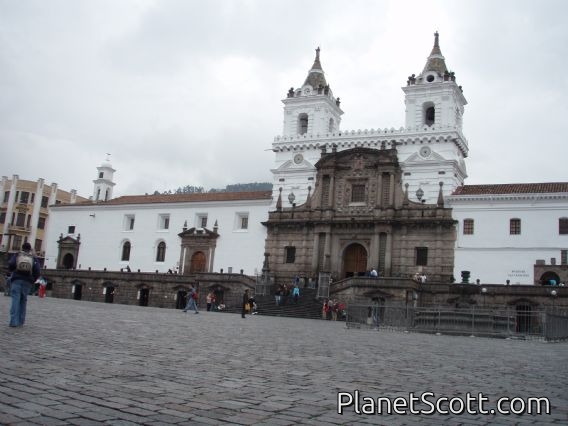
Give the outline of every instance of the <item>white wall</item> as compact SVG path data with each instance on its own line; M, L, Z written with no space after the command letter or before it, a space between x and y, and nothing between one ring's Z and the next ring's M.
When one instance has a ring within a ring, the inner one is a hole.
M568 197L547 198L540 194L522 194L509 196L480 197L467 199L460 197L449 197L448 203L453 209L453 217L459 221L455 255L455 279L460 282L460 271L465 270L471 271L471 282L478 278L484 283L504 283L508 279L514 284L533 284L535 279L533 267L537 259L545 259L549 264L552 257L556 258L556 262L560 265L560 251L568 249L568 235L559 235L559 218L568 216ZM513 218L521 219L521 235L510 235L510 220ZM474 235L463 235L463 219L474 219Z
M180 259L181 240L179 235L186 220L188 228L201 227L196 222L197 214L207 213L208 219L207 228L211 230L217 219L219 235L214 260L214 271L218 272L222 267L226 273L228 266L233 267L233 272L239 272L242 268L245 274L252 275L262 268L266 231L261 222L267 220L270 200L218 202L153 204L139 205L112 205L58 206L51 208L46 240L46 263L48 268L54 268L57 260L58 246L57 241L61 233L66 237L69 225L76 225L74 237L81 234L81 244L77 264L82 269L97 269L120 270L128 265L133 270L166 272L177 267ZM249 230L237 230L236 213L249 213ZM121 262L122 246L125 240L129 240L132 244L130 261ZM156 262L156 250L160 241L164 241L167 248L165 262ZM159 230L159 214L170 214L169 230ZM125 230L124 223L125 215L135 215L134 231Z

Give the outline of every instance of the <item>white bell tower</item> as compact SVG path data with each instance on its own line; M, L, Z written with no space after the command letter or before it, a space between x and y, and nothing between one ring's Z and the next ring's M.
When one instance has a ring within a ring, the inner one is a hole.
M283 100L284 105L284 123L282 136L311 135L324 135L338 131L340 127L341 116L344 112L339 108L340 102L339 98L334 98L330 87L326 80L320 61L320 50L319 46L316 50L316 57L305 81L301 87L296 89L290 87L287 98Z
M468 103L463 95L461 87L456 84L454 72L449 72L439 46L439 35L436 31L434 45L423 70L417 77L413 74L408 78L407 86L402 89L405 93L406 113L405 128L458 128L461 132L464 106Z
M107 153L107 157L105 161L97 168L97 179L93 180L94 186L93 197L93 201L97 202L110 200L112 197L113 188L115 184L113 181L113 175L116 170L111 167L110 160L110 154Z

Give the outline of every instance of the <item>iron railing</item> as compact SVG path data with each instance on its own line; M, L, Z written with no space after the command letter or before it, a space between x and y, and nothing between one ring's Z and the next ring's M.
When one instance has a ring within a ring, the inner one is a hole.
M351 328L407 331L448 334L511 338L530 339L541 339L549 341L555 341L568 340L568 317L565 313L540 310L519 310L514 307L489 308L456 309L436 307L388 306L375 304L376 305L351 305L347 307L346 327Z

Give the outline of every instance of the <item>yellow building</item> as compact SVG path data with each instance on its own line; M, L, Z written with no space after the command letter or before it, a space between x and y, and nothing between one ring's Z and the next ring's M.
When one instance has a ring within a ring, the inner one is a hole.
M23 243L28 241L32 246L36 255L40 257L44 256L44 234L48 222L49 206L54 204L83 202L88 200L77 195L75 190L65 191L58 189L57 184L46 185L41 177L37 182L19 179L18 175L14 175L10 180L4 175L0 184L0 195L1 199L0 210L0 252L12 252L20 250Z

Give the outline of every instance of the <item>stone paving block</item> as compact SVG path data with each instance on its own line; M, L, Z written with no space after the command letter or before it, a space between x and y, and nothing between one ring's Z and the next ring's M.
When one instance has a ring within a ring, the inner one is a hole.
M254 424L387 424L391 425L436 424L446 421L475 424L567 424L568 369L566 365L567 344L545 344L541 342L426 335L411 333L376 333L346 330L343 323L258 316L244 323L234 314L205 315L191 319L191 339L184 339L190 319L174 310L46 298L41 303L30 297L26 327L13 334L8 327L0 329L0 419L7 418L13 423L35 423L51 411L62 416L61 422L67 424ZM337 393L357 390L370 397L408 397L409 393L433 392L438 397L453 397L482 392L492 409L500 396L523 397L548 395L553 411L551 416L494 416L472 415L438 416L364 416L349 412L337 415ZM0 298L0 315L9 309L9 298ZM23 365L35 365L32 376ZM242 341L255 343L243 346ZM26 392L28 386L36 392Z

